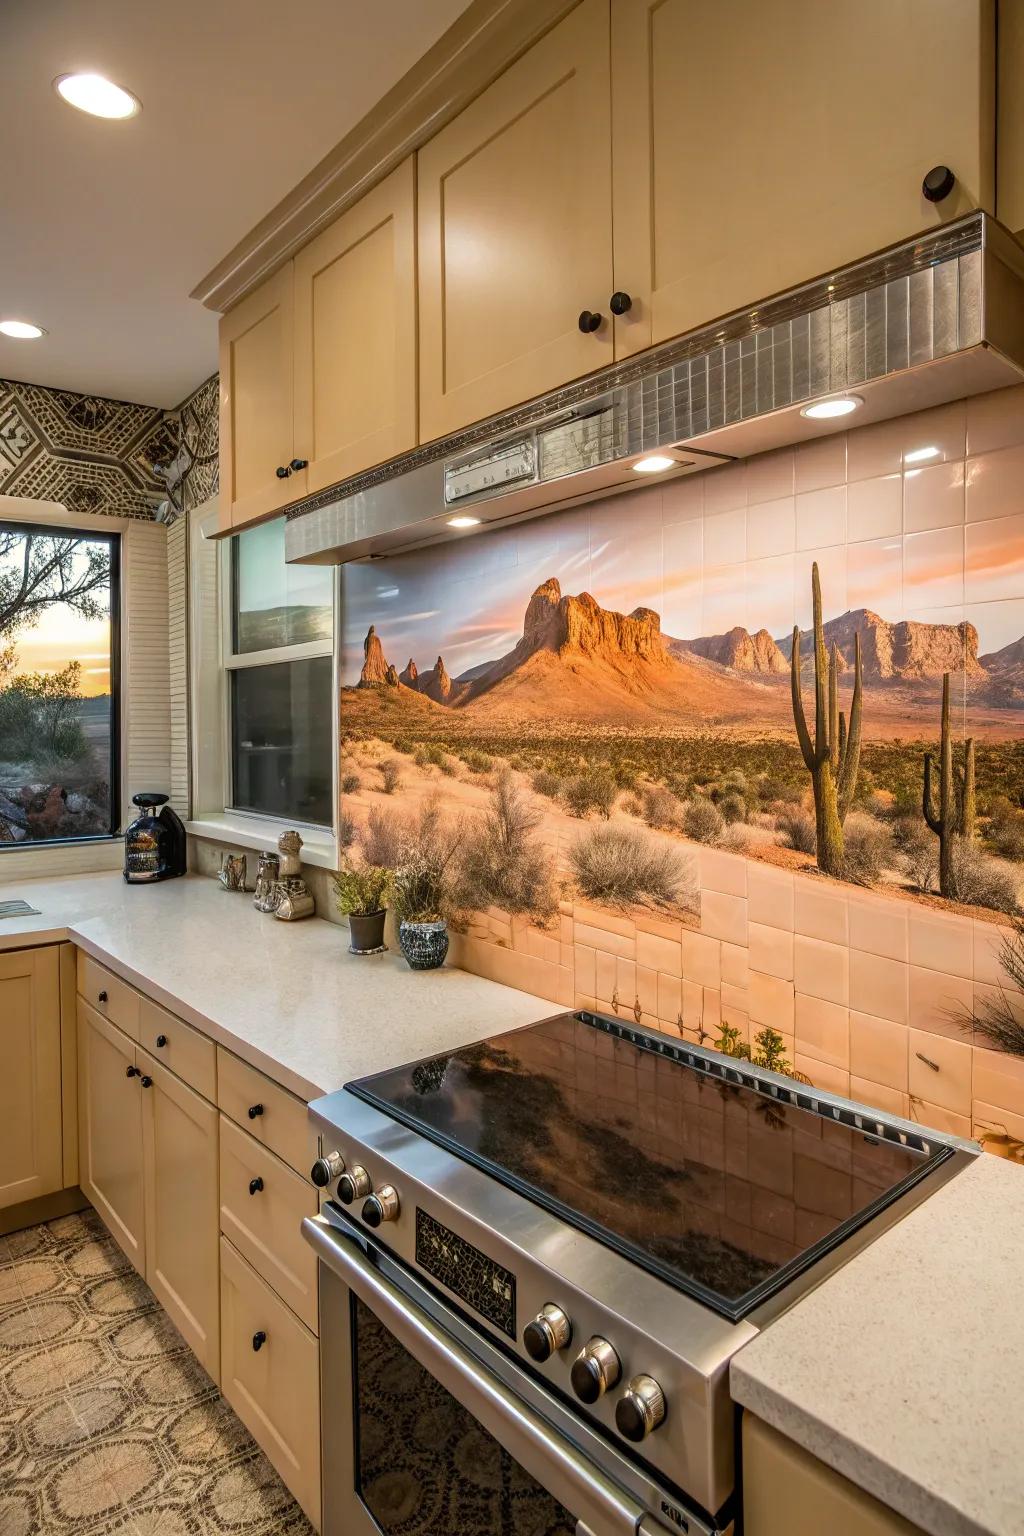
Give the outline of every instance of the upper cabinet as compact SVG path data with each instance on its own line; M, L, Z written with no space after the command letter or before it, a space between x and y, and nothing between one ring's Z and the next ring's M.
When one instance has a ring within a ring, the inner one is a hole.
M420 320L420 437L424 442L524 400L613 360L608 304L612 289L611 119L607 0L584 0L420 151L418 159L418 229ZM580 328L582 311L603 317L595 330Z
M305 492L305 471L294 454L293 377L294 316L293 265L291 261L222 318L220 329L220 495L222 531L238 527L275 511Z
M744 6L740 27L733 7L716 0L611 0L616 285L633 295L634 306L616 341L619 356L687 331L967 211L993 205L994 119L994 45L991 0L865 0L857 6L822 6L818 0L782 0ZM957 177L957 190L938 206L922 197L922 177L935 164L950 165Z
M412 157L299 253L294 262L294 442L297 458L308 460L307 487L312 493L416 445L415 180Z

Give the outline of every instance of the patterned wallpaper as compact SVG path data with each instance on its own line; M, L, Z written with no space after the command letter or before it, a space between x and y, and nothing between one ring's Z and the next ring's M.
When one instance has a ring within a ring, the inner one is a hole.
M169 500L175 514L199 505L216 492L218 481L218 379L214 374L173 413L150 407L0 379L0 494L60 502L73 512L151 520L162 500Z

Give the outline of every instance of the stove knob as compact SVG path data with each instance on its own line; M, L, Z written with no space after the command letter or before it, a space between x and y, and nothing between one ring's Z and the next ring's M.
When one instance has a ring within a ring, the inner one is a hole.
M372 1186L370 1178L365 1168L355 1163L340 1178L338 1182L338 1198L347 1205L352 1204L355 1200L366 1198L371 1192Z
M343 1157L336 1151L332 1151L325 1156L317 1159L312 1167L311 1174L312 1183L319 1188L326 1188L345 1171L345 1163Z
M524 1329L523 1338L524 1347L531 1358L539 1363L547 1361L554 1354L568 1345L572 1337L572 1325L565 1313L555 1304L546 1304L541 1311Z
M374 1229L383 1223L397 1219L400 1206L398 1194L392 1185L384 1184L367 1199L362 1208L362 1219Z
M616 1426L624 1437L633 1442L640 1442L661 1424L665 1416L665 1400L663 1392L657 1381L649 1375L639 1373L628 1382L626 1391L616 1405L615 1414Z
M572 1364L570 1379L574 1391L583 1403L592 1404L597 1402L604 1392L615 1385L619 1379L621 1372L619 1359L614 1349L606 1340L596 1336L591 1338Z

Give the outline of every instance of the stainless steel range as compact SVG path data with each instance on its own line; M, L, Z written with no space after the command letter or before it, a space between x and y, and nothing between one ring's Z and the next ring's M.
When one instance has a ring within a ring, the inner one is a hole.
M736 1517L735 1414L728 1392L729 1358L767 1323L965 1164L976 1148L700 1048L594 1013L567 1013L453 1052L356 1082L310 1107L323 1152L312 1173L327 1198L303 1231L321 1258L320 1288L325 1536L660 1536L664 1531L728 1532Z

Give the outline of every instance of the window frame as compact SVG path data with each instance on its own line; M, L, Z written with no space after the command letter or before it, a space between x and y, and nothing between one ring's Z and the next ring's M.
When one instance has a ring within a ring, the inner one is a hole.
M55 837L0 844L0 857L15 852L24 854L50 848L86 846L92 844L108 844L123 839L121 797L124 771L123 754L125 746L122 713L122 552L123 524L119 518L114 528L97 528L92 525L106 520L94 514L85 519L66 512L62 507L54 506L54 515L48 516L49 507L44 503L37 514L27 517L0 510L0 529L6 531L13 528L50 537L75 536L107 544L110 552L110 659L109 830L78 837Z

